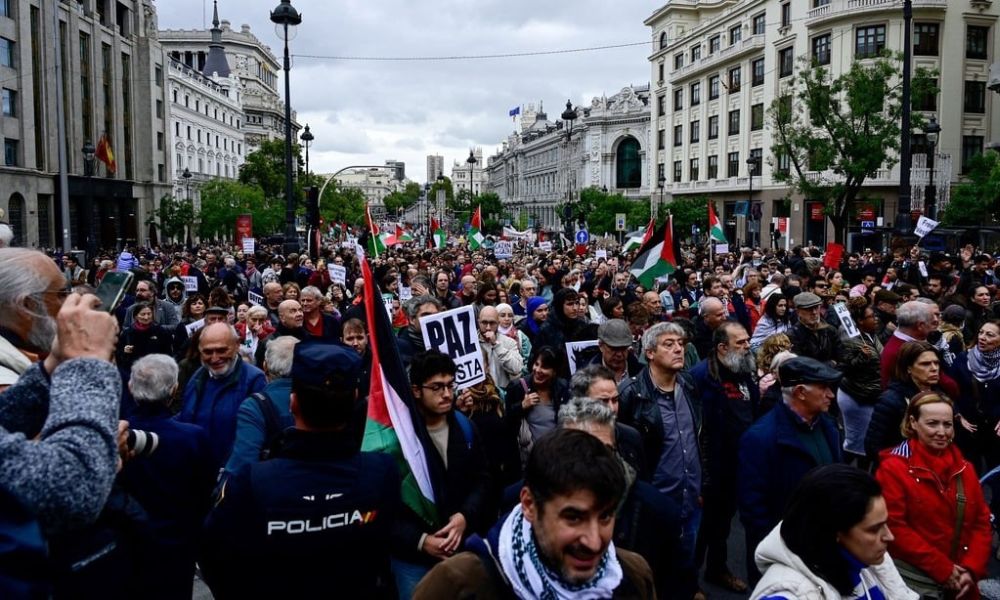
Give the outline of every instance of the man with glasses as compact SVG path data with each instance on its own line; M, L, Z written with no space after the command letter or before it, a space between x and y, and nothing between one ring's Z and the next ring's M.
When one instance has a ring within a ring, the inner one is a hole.
M469 419L454 409L456 364L448 355L432 350L417 353L410 364L409 375L418 424L427 432L421 437L435 493L435 505L438 521L430 525L405 505L394 526L395 547L391 562L400 598L410 598L416 585L433 566L458 551L467 537L490 520L489 478L486 457L478 432Z
M517 342L508 336L499 334L499 314L496 308L492 306L485 306L479 311L478 324L480 343L487 366L494 383L500 389L505 389L509 383L518 377L524 367L524 361L520 353Z
M830 326L822 317L821 312L823 301L819 296L810 292L802 292L794 296L793 300L798 318L798 323L789 331L789 337L792 343L792 350L796 355L809 357L823 363L836 366L841 360L845 353L836 328Z
M698 392L690 375L684 371L685 330L675 323L659 323L646 330L642 337L643 348L648 364L637 376L626 379L619 386L620 401L619 414L620 420L642 432L644 463L639 475L679 505L682 528L678 561L678 598L705 598L697 589L697 568L695 564L696 539L701 520L701 453L698 437L702 419Z
M123 327L127 328L132 326L134 318L135 306L141 303L145 303L151 306L153 310L153 323L164 326L170 331L180 323L180 315L174 306L158 298L156 285L152 281L142 280L137 283L135 289L135 303L125 311Z
M520 293L517 299L512 306L515 316L522 318L526 316L527 301L537 294L537 284L533 277L525 277L520 282Z

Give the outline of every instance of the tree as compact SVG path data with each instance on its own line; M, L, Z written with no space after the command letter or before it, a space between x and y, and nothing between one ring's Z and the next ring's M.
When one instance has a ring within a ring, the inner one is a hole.
M257 186L268 200L285 200L285 145L284 140L262 140L259 147L246 155L244 164L240 167L238 179L240 183ZM294 178L293 183L293 198L302 199L302 182L301 178ZM293 144L292 151L293 168L300 159L301 149L298 144Z
M593 235L615 233L616 215L623 212L626 216L627 229L645 227L649 219L649 206L648 201L636 201L628 199L619 194L609 194L601 189L594 186L581 190L579 200L573 204L573 215L575 219L584 218L588 228Z
M421 186L414 182L408 182L404 190L393 192L386 196L383 200L386 210L390 215L394 215L398 211L407 209L419 201L421 190Z
M169 239L173 241L185 241L187 230L194 221L194 207L191 199L180 200L170 195L164 195L160 200L159 206L147 221L147 225L159 221L160 233L164 241Z
M367 201L363 193L359 188L351 187L341 187L336 181L331 181L324 191L320 201L320 213L326 224L345 222L353 226L363 226L365 222L365 206Z
M802 60L803 68L790 82L789 93L776 99L768 112L774 140L771 164L774 168L774 180L789 184L791 189L806 198L823 202L826 214L834 225L836 242L843 243L846 236L850 209L866 180L882 169L891 169L898 161L902 107L901 97L900 56L886 53L873 60L855 61L845 73L834 78L828 68ZM912 99L915 106L928 93L938 93L933 81L935 74L924 69L917 69L912 81ZM923 123L919 114L914 111L912 121L916 129Z
M984 155L978 155L972 158L966 180L952 188L950 201L940 216L942 224L948 226L977 225L996 222L1000 212L998 208L998 198L1000 198L1000 156L991 152Z
M445 206L450 208L451 204L454 200L454 194L451 180L447 177L442 177L441 179L433 182L427 195L428 199L431 203L436 205L437 199L437 191L440 189L445 191Z
M677 196L668 204L660 206L660 221L666 218L667 211L673 215L673 229L675 238L683 239L689 237L692 225L697 224L702 232L708 231L708 218L707 209L708 199L704 196Z
M255 235L261 237L283 231L285 222L285 207L283 202L268 201L260 187L239 182L220 179L207 181L201 188L201 202L200 223L198 229L199 237L211 239L231 239L234 234L236 217L242 214L252 214Z

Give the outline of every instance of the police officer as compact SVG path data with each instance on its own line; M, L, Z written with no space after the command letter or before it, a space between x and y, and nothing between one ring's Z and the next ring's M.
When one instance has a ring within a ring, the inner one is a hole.
M310 597L325 589L345 597L372 597L379 594L381 573L388 573L390 534L400 501L400 476L392 455L359 452L356 435L349 430L357 394L357 372L361 367L358 353L344 346L305 341L295 346L291 373L292 385L290 405L295 425L284 432L284 439L270 460L246 465L220 487L215 507L206 521L204 558L201 562L205 579L216 598L269 597Z

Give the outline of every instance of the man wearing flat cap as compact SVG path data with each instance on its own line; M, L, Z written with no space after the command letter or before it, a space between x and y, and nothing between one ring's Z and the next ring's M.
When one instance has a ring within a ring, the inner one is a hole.
M785 505L792 491L806 473L816 467L841 461L840 437L834 420L826 414L835 398L835 389L841 378L840 372L819 361L806 357L795 357L779 366L778 374L783 400L744 433L739 442L738 487L737 497L741 520L747 534L747 566L753 580L756 570L752 555L756 546L781 519Z
M893 291L884 289L876 292L874 300L874 309L880 325L876 333L880 341L884 344L896 329L896 309L902 297Z
M401 479L394 459L390 454L361 452L351 424L355 408L360 357L348 347L307 340L295 345L292 363L290 406L295 426L284 432L282 442L267 461L246 464L223 483L205 526L204 555L201 562L205 579L216 598L273 597L312 597L325 588L344 597L384 597L389 566L390 536L400 504Z
M823 301L819 296L810 292L803 292L794 296L793 301L798 319L798 323L787 333L792 343L792 351L799 356L805 356L830 365L836 365L843 355L843 347L836 329L828 324L823 318L821 313Z

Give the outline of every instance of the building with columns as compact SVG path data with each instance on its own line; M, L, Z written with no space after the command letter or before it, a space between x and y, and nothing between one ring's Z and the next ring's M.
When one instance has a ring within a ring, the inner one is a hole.
M472 194L476 195L487 190L487 173L483 161L483 152L481 147L476 147L471 151L475 161L471 168L467 158L461 162L457 160L453 162L451 178L454 193L457 194L464 189L467 193L471 189Z
M530 223L554 228L560 224L558 206L578 197L580 190L589 187L603 188L630 198L647 200L656 186L650 183L646 157L650 142L649 86L627 86L611 97L592 98L589 106L574 108L576 119L550 121L545 111L530 104L523 110L518 130L511 134L496 153L487 159L487 189L498 194L503 202L517 214L527 211Z
M833 239L833 231L819 204L789 193L788 187L773 180L774 170L789 167L772 153L773 139L767 111L778 98L786 94L793 76L802 68L801 56L825 65L836 78L855 62L885 51L903 52L902 4L896 0L670 0L645 20L652 34L654 50L650 57L652 90L651 117L655 134L650 163L653 175L664 174L668 196L703 195L715 200L730 241L746 242L752 240L752 221L736 215L738 203L751 199L761 213L759 239L768 244L772 217L788 217L791 244L810 243L821 246ZM923 211L931 163L937 188L937 207L946 205L951 184L959 180L971 157L982 152L987 142L1000 140L1000 103L987 89L990 63L996 60L999 38L996 26L1000 4L981 0L913 0L913 67L937 70L940 93L917 108L925 118L936 117L941 129L935 155L929 162L927 137L920 130L912 133L911 208ZM887 229L896 216L900 177L898 166L883 169L864 183L863 199L857 206ZM848 236L848 247L879 246L883 236L862 236L860 222L854 222ZM813 172L813 177L836 180L832 172Z
M167 112L166 64L157 40L156 13L152 0L66 0L59 2L0 1L0 80L2 84L2 112L0 130L4 153L0 171L0 204L15 233L15 245L34 247L62 247L63 232L67 230L72 248L88 250L114 249L146 240L145 219L151 214L155 200L170 192L170 154L166 146ZM88 142L95 147L104 136L116 158L114 173L98 160L93 173L85 169L84 145ZM61 209L60 173L65 171L69 214L64 221ZM57 82L62 84L63 111L59 110ZM65 165L60 162L60 145L65 143ZM56 67L57 54L61 60L61 82Z

